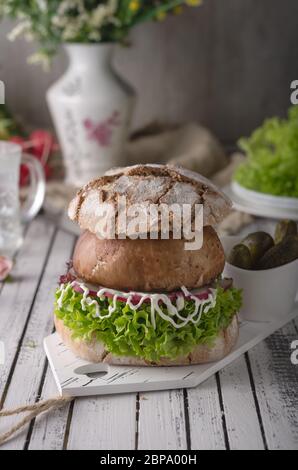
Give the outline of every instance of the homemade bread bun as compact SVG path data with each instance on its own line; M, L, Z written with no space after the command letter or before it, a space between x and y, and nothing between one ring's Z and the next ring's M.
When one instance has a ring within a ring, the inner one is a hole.
M201 345L197 345L189 355L178 358L174 360L162 359L156 363L151 363L137 357L116 356L106 351L103 344L95 339L88 342L82 339L72 339L72 331L64 325L63 321L59 319L55 316L55 322L56 330L67 347L77 356L90 362L101 362L113 365L153 366L169 366L188 365L201 364L220 360L230 353L237 341L239 333L239 329L237 315L235 315L227 328L220 331L213 345L214 346Z
M208 226L203 229L203 247L199 250L184 250L185 240L166 240L118 239L106 240L100 239L87 230L80 236L75 249L73 259L73 267L79 277L90 283L119 290L146 291L171 291L185 286L190 289L196 288L206 285L215 279L224 270L225 258L223 248L215 231L212 227Z
M190 204L192 209L191 223L194 224L196 204L202 204L204 209L203 214L203 226L214 225L222 221L231 210L232 204L229 198L208 180L197 173L178 167L167 165L137 165L129 167L120 168L109 171L103 176L89 183L80 190L70 204L68 212L70 219L77 222L81 228L96 234L101 234L102 238L112 238L104 235L110 220L118 217L118 196L126 196L126 211L134 204L142 204L145 208L152 204L176 204L182 208L182 204ZM156 222L148 218L145 233L156 230ZM115 223L116 236L125 232L119 223ZM103 204L107 204L114 209L111 217L111 211L102 212ZM173 224L170 220L170 230Z

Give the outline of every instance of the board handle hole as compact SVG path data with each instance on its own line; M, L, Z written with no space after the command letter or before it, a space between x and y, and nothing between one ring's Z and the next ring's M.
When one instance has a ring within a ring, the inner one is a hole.
M74 373L78 375L84 375L88 377L93 379L95 378L99 378L105 376L109 371L109 366L106 364L86 364L88 365L81 366L75 369Z
M109 373L106 371L101 371L96 372L93 372L85 374L86 375L90 378L92 379L99 378L104 376Z

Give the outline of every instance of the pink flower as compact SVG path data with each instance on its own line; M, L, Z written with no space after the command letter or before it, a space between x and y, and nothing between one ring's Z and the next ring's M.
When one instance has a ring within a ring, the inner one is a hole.
M0 256L0 281L4 281L12 270L13 264L12 260L4 256Z
M116 126L120 125L120 115L119 111L114 111L114 112L111 117L107 120L107 124L111 126Z
M105 147L109 146L111 144L112 130L105 124L100 124L94 129L93 134L94 138L96 139L98 143Z
M84 125L86 129L91 129L93 128L93 124L91 120L89 119L85 119L84 121Z
M87 139L96 141L99 146L104 147L108 147L111 145L112 141L113 127L118 127L121 123L120 118L120 114L118 111L114 111L111 116L107 119L99 123L94 123L91 119L87 118L82 122L87 132Z

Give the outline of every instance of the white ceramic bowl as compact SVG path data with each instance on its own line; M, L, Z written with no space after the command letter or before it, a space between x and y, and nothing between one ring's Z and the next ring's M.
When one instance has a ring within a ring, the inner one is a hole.
M265 270L246 270L232 265L227 262L223 273L225 277L233 278L235 287L243 289L243 305L240 311L240 317L244 320L266 322L281 319L287 316L293 309L298 289L298 259L292 262L276 268ZM222 242L227 255L233 246L241 241L242 237L223 237Z
M257 204L261 204L262 206L266 206L284 209L289 209L298 210L298 198L280 196L276 196L255 191L247 189L236 182L232 182L231 186L233 191L239 196L248 202L254 205Z

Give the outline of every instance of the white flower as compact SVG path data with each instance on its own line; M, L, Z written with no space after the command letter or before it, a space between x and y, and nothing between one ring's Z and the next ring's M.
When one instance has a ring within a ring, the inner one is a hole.
M12 30L9 35L9 39L12 41L22 34L27 40L36 40L41 42L41 51L30 57L29 62L33 63L42 62L45 67L48 67L50 58L57 49L58 42L69 42L77 40L81 42L99 42L102 40L112 40L117 37L114 30L121 26L121 22L117 16L120 0L89 1L85 0L61 0L55 3L56 7L54 11L50 8L51 0L31 0L35 10L28 8L28 2L22 2L15 0L0 0L0 16L3 14L17 18L18 24ZM105 31L106 24L110 26L109 30ZM40 18L33 12L40 12Z
M113 18L112 16L109 20L109 24L110 23L115 26L120 27L121 25L121 20L120 22L119 18L113 16Z
M26 32L24 34L24 38L25 36L26 41L31 42L35 40L36 39L33 32L31 31Z
M62 39L65 41L70 41L76 39L76 38L80 32L81 26L82 26L81 21L78 21L78 19L72 19L74 20L68 22L67 26L65 28L62 32Z
M99 5L91 14L89 23L91 27L99 28L101 26L107 21L111 21L117 9L118 4L118 0L109 0L109 1L108 5Z
M103 5L100 5L90 14L89 25L92 27L98 28L103 25L107 15L107 7Z
M68 13L70 11L68 10L78 9L80 13L85 12L85 9L84 4L82 0L63 0L60 4L58 8L57 14L60 15L64 15Z
M49 70L50 66L50 57L45 53L40 51L32 55L28 58L28 63L31 64L41 64L45 70Z
M118 1L120 0L110 0L109 2L110 8L111 8L113 13L115 13L118 7Z
M91 31L93 32L89 33L88 38L90 41L94 41L99 42L101 39L101 35L99 31Z
M29 20L25 20L16 25L8 35L8 39L11 41L13 41L18 37L23 34L29 31L31 27L31 23Z
M46 12L48 8L47 1L45 0L37 0L37 3L41 11Z
M52 17L51 21L52 25L57 27L60 28L64 28L67 24L69 22L69 18L66 16L62 16L56 15Z

